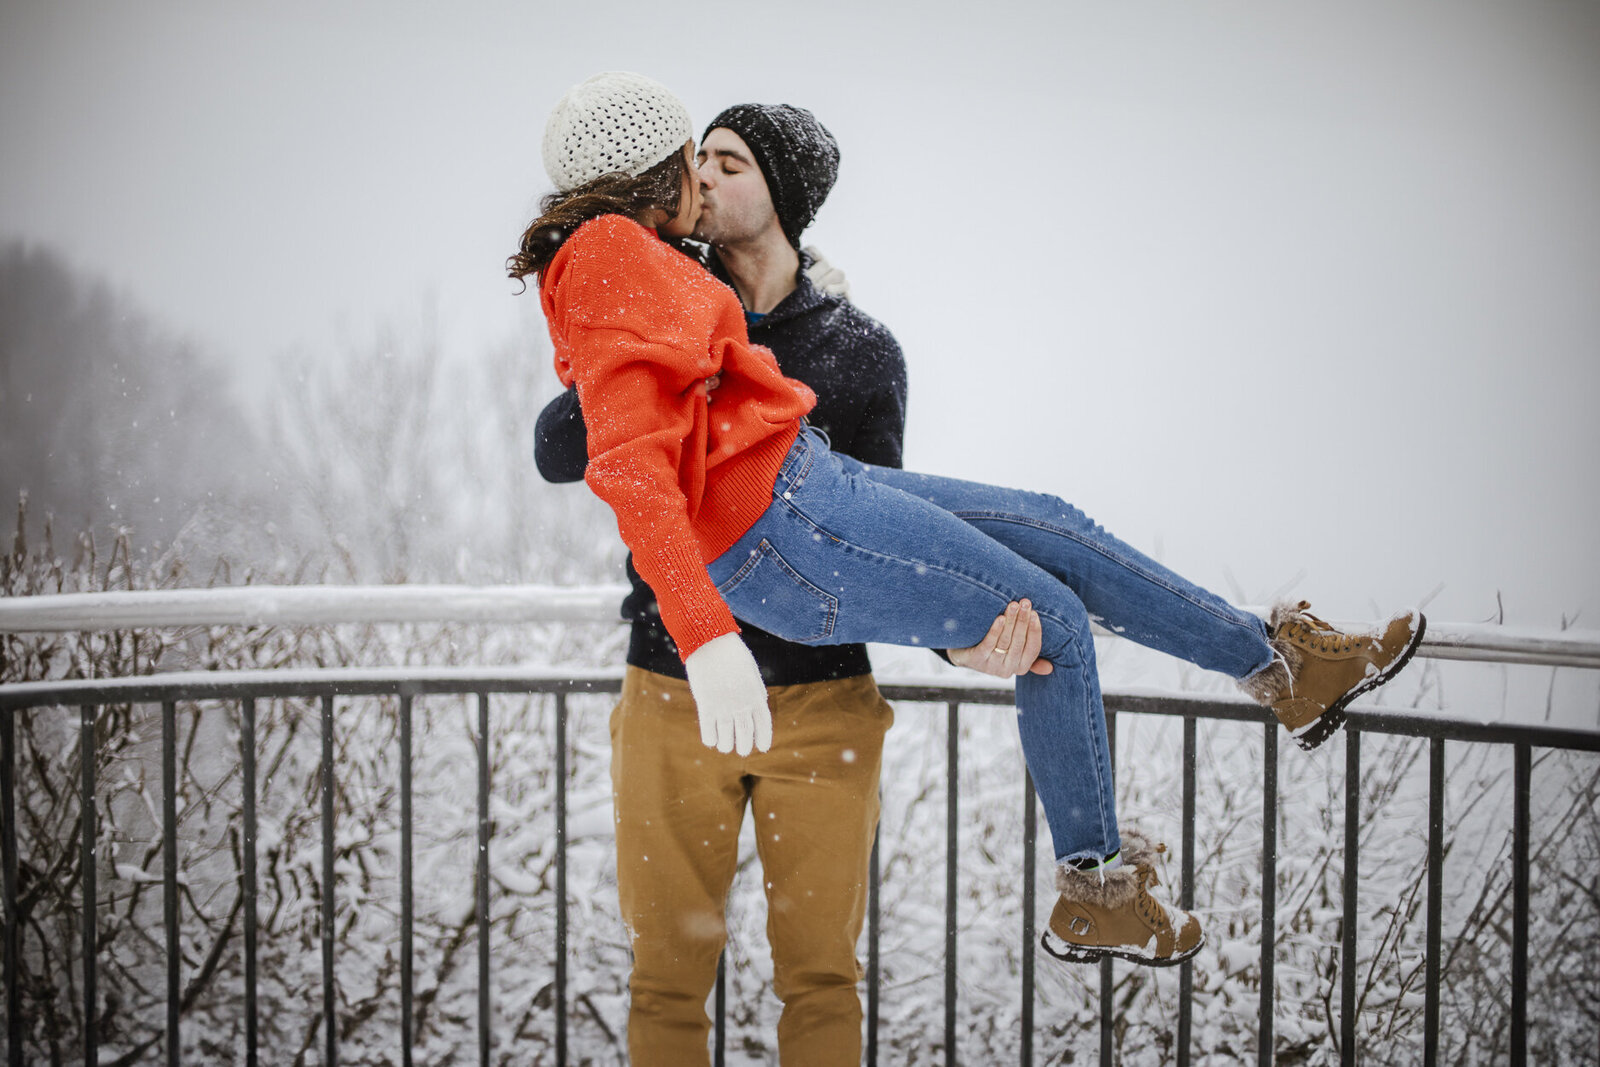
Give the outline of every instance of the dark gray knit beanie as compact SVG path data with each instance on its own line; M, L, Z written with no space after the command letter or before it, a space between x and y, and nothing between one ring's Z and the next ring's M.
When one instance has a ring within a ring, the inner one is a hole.
M708 124L705 135L717 128L728 128L746 143L766 180L782 229L792 245L799 248L801 234L811 222L830 191L838 173L839 151L834 137L808 110L790 105L741 104L729 107Z

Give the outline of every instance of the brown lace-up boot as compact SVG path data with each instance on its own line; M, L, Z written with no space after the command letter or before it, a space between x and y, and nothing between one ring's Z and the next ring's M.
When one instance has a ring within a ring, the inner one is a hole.
M1279 604L1273 609L1268 629L1273 647L1280 657L1270 667L1239 683L1252 698L1272 709L1303 750L1315 749L1344 723L1346 706L1355 698L1384 684L1402 669L1413 655L1425 632L1425 617L1417 610L1399 613L1371 631L1345 633L1311 614L1304 600L1295 605Z
M1132 831L1123 833L1123 865L1108 872L1083 872L1062 866L1056 871L1059 897L1040 943L1053 956L1067 961L1089 963L1111 955L1148 966L1171 966L1193 957L1204 944L1204 934L1196 916L1160 901L1149 891L1160 884L1154 868L1156 856L1165 851L1165 845L1153 844L1142 835Z

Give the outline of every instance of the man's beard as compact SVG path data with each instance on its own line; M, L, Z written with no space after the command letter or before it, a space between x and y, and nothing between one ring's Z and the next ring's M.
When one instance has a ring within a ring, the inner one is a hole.
M739 226L740 219L717 219L717 212L710 199L703 200L701 214L693 235L696 240L718 247L749 241L761 233L762 226Z

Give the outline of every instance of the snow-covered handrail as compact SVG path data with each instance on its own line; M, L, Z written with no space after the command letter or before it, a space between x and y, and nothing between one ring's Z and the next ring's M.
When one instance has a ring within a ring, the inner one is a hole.
M536 622L619 623L618 605L628 589L620 585L570 586L528 585L471 586L420 585L269 585L48 595L0 599L0 632L63 632L199 626L304 626L355 623L532 623Z
M618 605L628 589L620 585L564 586L534 585L466 586L455 585L301 586L260 585L256 586L69 594L0 598L0 632L80 632L199 626L297 626L360 623L619 623ZM1543 630L1484 624L1431 622L1418 654L1429 658L1600 669L1600 630ZM1248 608L1264 616L1265 608Z

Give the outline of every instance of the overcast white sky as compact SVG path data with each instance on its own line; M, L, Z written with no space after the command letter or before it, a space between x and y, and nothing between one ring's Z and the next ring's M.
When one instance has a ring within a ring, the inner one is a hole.
M159 318L243 369L269 367L293 349L320 351L434 300L446 337L460 352L540 326L534 297L513 298L501 265L545 190L538 143L548 109L568 85L600 69L639 69L679 91L699 124L733 101L791 102L811 107L842 143L840 182L808 236L850 274L857 302L897 332L911 367L909 466L1059 492L1124 537L1219 591L1257 601L1290 582L1332 617L1354 617L1436 596L1437 618L1482 620L1503 590L1509 622L1557 626L1564 612L1600 628L1600 4L1544 0L1257 3L833 3L399 3L3 2L0 39L0 236L35 239L115 281Z

